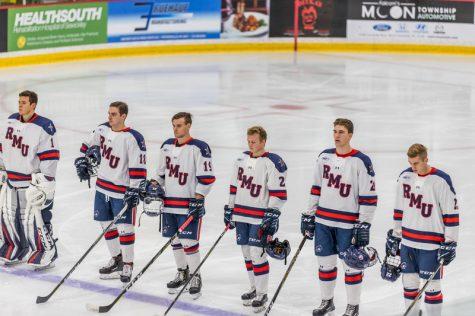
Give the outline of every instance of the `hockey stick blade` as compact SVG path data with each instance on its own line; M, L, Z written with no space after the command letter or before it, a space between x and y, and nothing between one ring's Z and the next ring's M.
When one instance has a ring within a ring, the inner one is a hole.
M86 305L86 309L93 312L100 313L106 313L110 310L112 306L110 305L103 306L99 306L88 303Z
M47 302L49 300L50 296L37 296L36 303L39 304Z

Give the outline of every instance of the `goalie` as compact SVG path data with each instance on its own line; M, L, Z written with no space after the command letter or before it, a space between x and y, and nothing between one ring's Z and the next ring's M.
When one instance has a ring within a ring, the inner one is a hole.
M25 262L39 270L52 267L57 256L57 251L52 233L52 211L55 186L55 176L60 153L57 146L56 130L52 121L35 113L38 100L37 93L30 91L24 91L19 94L18 113L13 114L8 118L0 148L0 165L2 176L0 196L0 211L1 233L0 262L5 265L11 265Z

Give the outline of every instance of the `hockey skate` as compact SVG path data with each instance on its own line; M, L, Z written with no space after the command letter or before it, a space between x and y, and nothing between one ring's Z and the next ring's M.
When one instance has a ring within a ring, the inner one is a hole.
M127 284L130 282L132 274L133 268L133 263L125 263L124 262L122 271L120 274L120 278L121 282Z
M99 269L100 279L106 280L111 279L118 279L122 276L119 274L123 271L123 266L122 255L120 254L115 257L111 258L107 265Z
M182 286L188 281L189 277L189 269L187 266L186 269L178 269L175 279L167 283L168 293L171 294L176 294L181 286Z
M256 297L256 291L255 287L252 287L249 291L241 295L241 298L244 306L251 306L252 302Z
M256 299L252 301L252 306L254 313L259 313L265 310L268 299L267 294L261 294L257 295Z
M202 282L200 274L196 274L193 278L190 283L189 292L192 297L194 300L198 299L201 295Z
M352 305L348 304L345 313L344 312L343 316L358 316L359 314L359 305Z
M333 299L329 299L331 300L322 300L320 306L317 308L313 310L313 316L320 316L329 315L333 315L335 308L333 301Z

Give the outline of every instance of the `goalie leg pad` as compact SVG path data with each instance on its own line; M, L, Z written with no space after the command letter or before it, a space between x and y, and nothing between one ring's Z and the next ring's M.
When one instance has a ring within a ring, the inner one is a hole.
M28 217L28 225L29 239L33 241L34 250L29 257L27 263L33 266L42 268L43 267L49 267L57 258L57 250L55 240L53 237L53 231L51 221L52 214L51 213L52 203L46 209L42 210L37 207L34 207L27 211Z
M5 195L5 203L2 208L1 227L4 240L4 243L0 249L0 256L1 260L8 264L13 264L22 261L29 251L29 245L26 237L25 216L25 210L24 189L18 189L7 185Z

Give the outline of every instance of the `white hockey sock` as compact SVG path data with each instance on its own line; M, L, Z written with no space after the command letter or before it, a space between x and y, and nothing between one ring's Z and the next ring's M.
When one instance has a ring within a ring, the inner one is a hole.
M426 310L430 316L440 316L442 310L443 296L441 290L440 280L432 280L426 289L425 294L425 304Z
M248 273L248 277L250 282L251 288L254 288L254 290L256 286L255 284L255 280L254 276L252 260L250 252L250 246L246 245L241 246L241 247L245 262L246 269Z
M267 294L268 290L269 270L269 264L267 260L267 255L261 247L250 246L250 252L252 260L254 277L256 290L256 294L259 295Z
M319 279L321 291L321 296L322 300L328 300L333 298L334 294L334 289L336 284L337 274L337 266L336 268L337 255L333 255L329 256L318 256L319 270Z
M186 269L187 265L186 257L184 252L183 247L179 240L175 239L174 243L172 243L172 247L175 260L178 269Z
M104 237L110 253L112 257L116 257L117 256L121 253L120 248L119 239L118 241L119 234L117 229L118 228L113 225L104 235ZM101 225L103 229L107 228L107 226L112 222L110 221L100 221Z
M402 277L404 289L404 295L405 309L409 308L409 307L413 302L418 293L419 289L419 285L420 281L417 273L403 273ZM420 305L420 301L419 299L415 305L411 310L411 312L407 315L411 316L415 316L419 315Z
M188 264L190 271L190 275L197 269L200 263L200 261L199 242L194 240L185 240L187 241L182 241L183 245L183 249L186 256L186 260Z
M118 224L119 236L120 245L120 249L122 253L122 258L124 263L133 263L134 259L134 246L135 240L134 225L130 224Z

